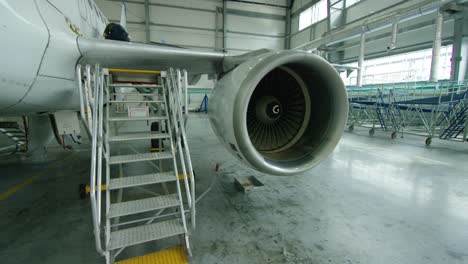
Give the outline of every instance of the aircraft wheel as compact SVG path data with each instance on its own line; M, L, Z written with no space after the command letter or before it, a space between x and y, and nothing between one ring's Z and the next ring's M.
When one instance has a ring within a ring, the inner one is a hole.
M349 133L350 132L353 132L354 128L354 125L350 125L348 128Z
M395 140L397 136L397 132L392 132L391 137L392 141L394 138Z
M375 134L375 129L373 128L369 130L369 135L372 136Z

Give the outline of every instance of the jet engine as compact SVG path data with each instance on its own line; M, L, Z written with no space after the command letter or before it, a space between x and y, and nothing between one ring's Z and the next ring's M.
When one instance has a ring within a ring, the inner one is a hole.
M344 84L336 70L325 60L313 54L294 51L282 51L278 52L268 52L249 59L225 74L218 82L210 99L210 120L215 132L221 141L230 152L244 163L261 172L274 175L291 175L301 173L314 167L329 155L338 143L344 129L348 112L348 101Z

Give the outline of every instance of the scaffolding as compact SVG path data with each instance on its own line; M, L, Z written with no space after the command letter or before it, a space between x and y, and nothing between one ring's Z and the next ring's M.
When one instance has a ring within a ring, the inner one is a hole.
M348 87L349 105L349 113L348 124L350 132L357 126L369 128L369 134L374 135L377 130L390 133L393 140L399 135L411 134L425 137L425 144L430 145L433 138L466 142L468 126L468 81L466 82L442 82L434 83L426 82L372 85L360 87Z

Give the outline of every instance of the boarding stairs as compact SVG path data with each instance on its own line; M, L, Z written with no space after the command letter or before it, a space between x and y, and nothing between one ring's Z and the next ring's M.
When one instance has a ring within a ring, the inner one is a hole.
M390 102L389 108L390 106L391 117L392 123L394 127L396 130L400 130L402 128L399 126L405 126L404 117L401 112L400 108L396 99L396 96L393 90L390 90L389 92L390 100L389 98Z
M399 123L397 119L401 119L401 114L394 98L393 91L390 91L388 98L388 102L385 102L383 91L379 89L379 93L378 96L379 100L376 106L377 117L380 124L384 131L389 131L389 126L393 127L393 132L397 132L400 128Z
M13 152L25 152L27 151L28 143L27 126L26 119L23 119L23 124L20 124L20 122L14 121L0 121L0 132L9 138L14 142L15 142L16 148Z
M384 113L383 111L383 107L377 105L376 110L377 120L378 120L381 127L384 131L387 131L387 127L385 121Z
M468 122L467 118L468 112L468 100L460 100L451 110L452 114L451 113L452 118L449 121L447 126L440 135L440 139L454 139L460 136L464 132Z
M87 65L83 67L78 64L77 69L81 102L81 116L91 138L91 160L90 195L96 250L105 257L107 263L149 263L144 261L153 260L157 263L188 263L187 255L191 257L190 236L195 227L195 188L194 175L185 133L185 122L188 113L182 111L187 101L187 73L171 69L165 72L110 69ZM159 142L157 149L151 149L148 144L150 140ZM125 260L116 261L127 247L129 252L125 252ZM177 247L168 248L170 244L175 242ZM155 81L140 81L149 78ZM105 196L100 195L105 188ZM132 173L125 172L130 168ZM134 172L145 170L139 174Z

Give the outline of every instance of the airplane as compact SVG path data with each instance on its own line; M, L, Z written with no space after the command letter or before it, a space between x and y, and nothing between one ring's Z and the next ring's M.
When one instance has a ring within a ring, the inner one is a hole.
M104 39L103 32L109 22L92 0L63 1L59 0L32 0L24 1L0 0L0 53L2 59L0 63L0 117L29 117L30 150L48 143L52 129L47 115L67 111L80 111L80 106L76 65L95 64L110 68L161 70L169 67L186 69L195 81L202 73L218 76L217 84L210 98L209 118L215 133L227 150L243 163L258 171L272 175L295 175L311 169L327 157L338 143L347 120L348 102L344 84L335 68L323 58L303 51L287 50L276 51L263 49L240 55L231 55L226 53L199 51L168 46L126 42Z

